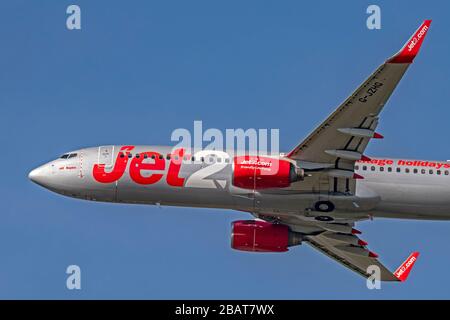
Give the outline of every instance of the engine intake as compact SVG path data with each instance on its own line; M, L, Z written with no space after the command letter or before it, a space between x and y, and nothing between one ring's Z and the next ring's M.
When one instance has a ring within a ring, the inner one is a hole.
M264 221L256 220L240 220L232 223L231 243L231 247L236 250L256 252L283 252L288 251L288 247L301 244L302 238L301 234L290 230L288 226L281 224L275 224Z
M253 190L272 188L282 188L289 187L291 183L304 179L304 170L299 168L292 163L286 160L268 157L252 156L239 156L234 158L233 175L232 182L234 186L246 189L255 189Z

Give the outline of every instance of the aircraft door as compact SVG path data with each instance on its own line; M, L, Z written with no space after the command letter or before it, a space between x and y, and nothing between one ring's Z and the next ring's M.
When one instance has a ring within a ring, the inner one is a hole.
M112 171L115 163L114 146L99 146L98 149L98 153L96 161L96 166L94 166L94 171L96 167L99 174ZM111 183L96 183L96 199L104 201L117 201L117 181Z
M100 146L98 152L98 162L96 162L100 165L104 165L106 169L112 168L114 165L114 146Z

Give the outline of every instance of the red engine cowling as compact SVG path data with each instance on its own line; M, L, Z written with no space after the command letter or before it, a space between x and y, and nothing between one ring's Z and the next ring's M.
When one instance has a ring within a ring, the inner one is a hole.
M303 179L304 174L302 169L297 168L294 164L286 160L274 158L255 156L239 156L234 157L233 176L232 182L234 186L246 189L253 189L282 188L289 187L291 183Z
M263 221L255 220L240 220L232 223L231 246L234 249L243 251L262 252L283 252L288 251L289 246L297 245L301 243L301 236L298 234L289 230L288 226L280 224L275 224Z

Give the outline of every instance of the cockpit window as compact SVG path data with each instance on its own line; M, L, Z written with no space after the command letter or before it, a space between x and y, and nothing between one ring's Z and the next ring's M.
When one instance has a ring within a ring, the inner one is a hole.
M64 154L59 158L62 159L68 159L72 158L77 157L77 153L70 153L72 154L66 153L68 154Z

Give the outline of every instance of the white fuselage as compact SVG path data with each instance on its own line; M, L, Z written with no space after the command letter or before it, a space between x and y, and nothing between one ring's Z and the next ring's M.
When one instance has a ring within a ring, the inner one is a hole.
M68 154L75 155L57 159L30 172L30 179L51 190L64 195L89 200L114 202L221 208L246 211L258 216L297 216L303 218L314 213L314 204L323 200L332 202L335 206L335 210L326 214L338 218L365 219L371 216L405 219L450 220L450 164L445 162L374 158L366 162L357 162L354 171L365 179L357 179L356 194L336 194L332 192L315 191L315 185L306 177L304 181L297 181L288 188L253 190L237 187L233 181L235 166L232 156L225 152L209 151L202 150L194 161L188 157L181 157L175 164L174 157L168 159L167 155L173 152L170 147L152 146L109 146L81 149ZM214 155L215 161L208 163L208 154ZM127 153L122 156L120 150Z
M450 219L450 162L395 159L375 159L370 162L359 162L355 168L355 172L363 176L365 178L357 181L357 194L363 194L367 192L373 192L380 196L381 201L377 205L372 214L379 216L395 218L400 218L440 220L445 220Z

